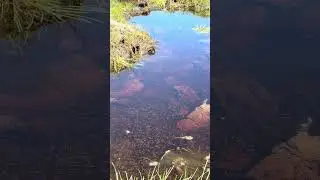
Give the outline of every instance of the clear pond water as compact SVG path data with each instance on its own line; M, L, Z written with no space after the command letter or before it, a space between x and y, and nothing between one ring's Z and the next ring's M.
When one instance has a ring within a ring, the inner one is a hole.
M210 19L195 16L189 13L185 13L179 12L171 13L160 11L155 11L147 16L141 16L132 18L131 22L139 26L148 32L157 42L157 50L155 55L146 57L137 65L132 70L120 73L119 76L111 77L110 83L111 93L111 98L116 98L115 102L111 103L110 121L111 139L111 159L120 169L132 171L138 171L134 169L149 169L148 164L152 161L158 161L165 152L165 151L179 147L184 148L188 148L196 152L200 149L204 156L209 153L209 143L210 139L208 126L190 133L177 129L177 121L183 119L206 99L210 102L210 38L209 33L198 33L193 29L198 26L210 26ZM130 89L126 91L127 83L138 82L139 87L135 88L134 93L130 93ZM176 139L177 137L190 135L194 137L192 141ZM185 96L179 96L179 92L174 88L178 86L186 90ZM127 92L120 95L119 92Z

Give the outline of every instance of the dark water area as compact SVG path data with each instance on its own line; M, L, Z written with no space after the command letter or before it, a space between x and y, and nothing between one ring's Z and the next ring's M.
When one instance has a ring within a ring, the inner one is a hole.
M221 105L218 111L213 108L213 113L224 114L224 119L219 118L215 120L211 128L213 142L210 147L216 152L215 169L216 174L214 174L216 179L237 179L244 178L253 167L259 163L263 164L253 174L256 179L318 179L319 175L312 176L300 166L299 175L294 176L288 172L291 167L281 167L281 163L289 164L297 168L295 163L304 166L302 162L288 161L281 159L282 155L277 156L279 160L270 160L264 165L262 160L271 154L275 158L278 151L271 149L277 145L288 140L297 134L300 124L307 122L307 116L313 120L308 131L308 139L302 142L296 140L293 152L300 151L302 157L308 157L314 161L314 167L319 165L315 157L310 158L308 152L312 148L314 154L320 154L320 150L315 141L308 140L320 135L319 116L319 88L320 68L318 47L320 22L318 17L319 11L317 7L320 3L316 1L276 1L233 1L215 2L215 13L213 29L217 29L212 35L216 49L212 49L215 59L211 61L213 75L211 79L212 85L212 95L217 97L217 103ZM301 150L300 146L306 146L310 143L310 147ZM316 167L311 170L315 174L319 173Z
M109 91L109 75L105 69L109 53L107 48L108 30L108 15L99 13L99 15L94 14L90 17L96 18L103 23L97 23L67 22L60 25L55 24L46 26L37 31L28 43L20 48L23 54L19 54L16 48L12 48L10 41L0 39L0 80L1 84L0 89L0 159L0 179L30 179L35 180L42 179L103 179L107 174L107 165L102 161L107 158L106 139L108 133Z
M205 155L209 153L209 126L190 132L185 132L177 128L177 122L193 111L197 107L206 99L210 102L210 38L209 33L199 33L193 30L198 26L209 26L210 19L198 17L191 14L178 12L172 13L157 11L153 11L150 15L131 18L131 23L135 24L148 32L157 42L157 47L156 54L145 58L131 70L121 73L117 76L111 77L110 87L111 91L111 98L114 98L111 104L110 138L111 142L111 159L120 170L124 170L138 174L137 168L145 172L151 168L148 164L153 161L158 161L165 152L165 151L179 148L187 148L195 152L199 152ZM175 139L184 136L191 136L195 139L191 140L192 141Z

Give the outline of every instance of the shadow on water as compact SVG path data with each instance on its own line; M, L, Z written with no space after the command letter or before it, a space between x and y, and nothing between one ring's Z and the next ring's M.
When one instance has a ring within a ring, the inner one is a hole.
M158 47L155 55L146 58L137 65L130 71L120 73L119 76L111 78L111 97L114 101L111 105L111 159L116 165L119 170L125 170L133 173L137 173L139 169L144 171L149 169L148 164L152 161L158 161L165 151L179 147L189 148L195 150L200 149L205 155L209 150L209 131L208 127L190 132L184 132L177 129L177 121L182 119L206 99L210 100L210 62L209 53L210 47L209 34L202 34L192 30L196 27L202 25L209 26L209 18L201 18L188 13L171 13L160 11L153 11L150 15L135 17L130 21L146 30L152 37L158 41ZM191 141L177 139L174 137L190 135L195 138Z
M217 2L217 15L214 26L216 30L215 38L217 59L212 65L214 76L211 80L213 87L213 96L216 96L221 108L212 111L216 119L212 128L213 139L212 148L216 150L215 169L217 179L242 178L250 171L250 175L258 179L279 179L283 178L290 179L318 179L318 169L310 167L318 165L318 159L314 157L310 158L309 144L313 144L314 156L319 155L320 150L314 141L309 140L319 136L319 84L319 53L317 49L319 40L319 21L317 17L319 3L315 1L279 1L275 0L259 1L246 0L248 1L231 1ZM310 135L302 142L294 139L288 143L289 150L282 150L285 152L289 151L301 153L288 158L277 150L272 148L298 134L299 124L307 122L307 116L313 120L309 130ZM316 162L307 165L301 162L284 160L289 158L296 158L296 156L308 157ZM303 170L302 166L308 166L311 170ZM261 166L251 169L260 162ZM299 171L289 171L295 168ZM261 161L268 156L267 160ZM287 166L283 164L291 164Z
M23 55L18 54L11 47L10 41L0 40L0 79L1 83L0 94L0 141L1 146L0 179L99 179L106 175L100 174L106 171L105 166L101 163L104 158L105 146L104 132L102 128L106 125L108 101L108 80L109 74L104 74L102 70L108 55L106 48L107 30L106 23L93 23L89 25L87 23L73 22L69 21L60 25L54 24L42 27L22 49ZM109 21L108 16L100 13L90 16L105 22Z

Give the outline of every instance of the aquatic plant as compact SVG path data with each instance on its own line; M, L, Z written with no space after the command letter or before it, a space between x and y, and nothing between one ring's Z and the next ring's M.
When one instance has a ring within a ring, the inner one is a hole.
M0 36L6 39L14 40L17 39L27 40L30 37L31 33L37 30L46 24L59 23L69 20L77 20L85 22L91 22L96 20L84 15L90 12L104 12L104 10L95 6L85 6L82 4L82 0L40 0L2 0L0 3Z
M194 28L191 28L195 31L199 33L210 33L210 27L203 25L199 25L195 26Z

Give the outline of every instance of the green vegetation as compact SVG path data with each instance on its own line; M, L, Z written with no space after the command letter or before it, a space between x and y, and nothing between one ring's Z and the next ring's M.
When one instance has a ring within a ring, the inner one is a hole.
M194 26L193 30L199 33L206 33L204 34L209 33L210 33L210 27L203 25L199 25L195 27Z
M159 10L166 8L167 2L167 0L149 0L149 4L151 8L152 7L154 9L161 9Z
M150 0L149 3L152 9L166 9L170 11L188 11L200 16L207 17L211 16L210 15L210 0Z
M124 69L129 68L140 59L143 55L150 54L154 54L154 42L150 36L145 32L137 27L126 23L121 23L111 20L110 25L110 35L111 33L110 40L110 72L119 72Z
M110 10L110 69L111 73L117 73L125 69L130 68L137 62L141 59L141 57L147 54L153 54L155 50L155 43L152 39L148 33L137 27L128 23L127 21L130 17L135 6L133 3L127 2L120 2L117 0L111 0L110 5L111 9Z
M110 16L111 20L110 29L110 71L113 73L118 73L123 70L130 68L137 62L145 55L155 53L155 43L150 36L150 35L139 28L133 25L128 23L128 20L131 16L144 14L144 13L149 11L149 9L156 10L162 10L166 9L170 11L188 11L192 12L197 15L206 17L210 16L210 0L147 0L148 6L140 8L138 6L138 0L128 0L124 1L116 0L110 0ZM208 32L208 28L202 28L196 30L203 33Z
M6 39L12 40L21 39L25 41L28 40L32 32L37 31L43 25L55 23L60 23L69 20L78 20L86 22L94 21L94 19L84 16L84 14L92 11L96 12L100 10L95 7L84 7L82 4L82 0L16 0L1 0L0 3L0 37Z
M128 2L121 2L117 0L111 0L110 3L110 16L111 20L118 21L116 22L126 23L130 16L131 11L134 9L135 5L135 4Z
M130 175L126 172L121 173L121 172L117 170L114 164L112 162L112 165L114 169L114 175L116 180L170 180L168 179L177 180L209 180L210 178L210 169L208 166L209 160L207 160L201 169L197 169L191 172L188 168L184 168L183 172L182 172L178 174L174 172L175 168L175 166L165 169L161 169L159 164L152 169L150 169L148 174L143 176L139 170L139 177L131 175Z

